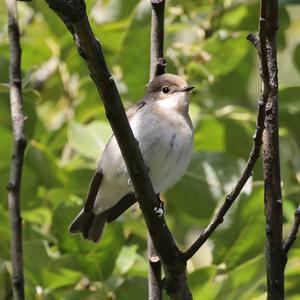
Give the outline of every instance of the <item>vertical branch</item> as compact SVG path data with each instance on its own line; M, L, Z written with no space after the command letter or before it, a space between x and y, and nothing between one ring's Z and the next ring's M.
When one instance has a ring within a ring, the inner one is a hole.
M10 47L10 99L13 135L13 152L11 164L10 179L7 189L8 189L8 203L10 216L11 230L11 255L13 274L13 283L14 299L20 300L24 299L24 285L23 268L22 245L22 222L20 214L20 190L24 153L26 145L26 140L24 134L24 129L25 117L23 112L21 88L22 88L21 77L21 53L19 28L17 18L17 9L16 0L7 0L8 18L8 31Z
M164 18L165 0L151 0L152 9L151 30L151 42L150 65L150 81L157 75L163 74L166 63L163 57L164 37Z
M261 0L260 25L259 31L260 43L261 62L263 81L262 87L264 96L266 99L266 106L265 129L263 137L263 158L264 172L265 194L264 198L265 204L266 226L266 262L267 272L268 300L284 299L284 255L282 247L282 201L281 188L280 165L279 154L278 99L278 79L277 56L276 34L278 27L278 0Z
M149 266L148 275L148 299L151 300L161 300L162 298L162 290L161 269L161 263L153 244L150 235L148 234L147 242L148 254L148 262Z
M164 74L164 69L166 64L163 57L164 37L164 16L165 0L151 0L152 11L151 26L151 39L150 62L150 82L156 75ZM149 266L148 277L148 300L162 300L162 292L161 269L161 263L157 253L152 242L150 235L148 233L147 249L148 247L148 262Z

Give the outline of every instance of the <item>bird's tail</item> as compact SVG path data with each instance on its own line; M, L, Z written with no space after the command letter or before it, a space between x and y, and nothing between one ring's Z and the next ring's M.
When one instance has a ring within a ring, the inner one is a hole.
M81 210L81 211L75 218L71 224L69 228L70 233L82 233L83 237L96 243L100 239L106 223L107 221L107 216L108 212L106 211L96 215L92 212L84 212L84 210Z

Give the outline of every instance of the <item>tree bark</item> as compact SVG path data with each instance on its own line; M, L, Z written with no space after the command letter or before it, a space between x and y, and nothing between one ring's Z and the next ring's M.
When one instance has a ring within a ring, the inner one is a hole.
M280 169L279 148L278 102L278 79L277 56L277 46L276 35L278 28L278 0L261 0L260 22L259 35L260 41L261 69L263 80L262 88L266 100L265 117L265 128L263 136L263 163L265 191L264 199L265 203L266 227L266 266L267 274L268 300L279 300L284 299L284 255L282 247L282 206L281 183Z
M6 0L8 12L8 30L10 49L10 65L9 69L10 79L10 100L12 124L13 136L13 150L9 182L7 187L8 193L8 201L11 229L11 242L12 280L14 299L19 300L25 299L24 292L23 260L22 239L22 221L20 213L20 192L22 173L24 153L26 145L26 140L24 134L25 117L23 112L22 95L21 66L21 58L20 35L17 17L17 5L16 0Z

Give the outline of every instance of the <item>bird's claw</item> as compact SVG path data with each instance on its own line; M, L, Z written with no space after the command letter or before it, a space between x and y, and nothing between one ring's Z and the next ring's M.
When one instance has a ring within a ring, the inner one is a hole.
M154 208L154 212L159 216L157 217L162 217L164 213L164 203L161 201L159 201L159 206L155 206Z

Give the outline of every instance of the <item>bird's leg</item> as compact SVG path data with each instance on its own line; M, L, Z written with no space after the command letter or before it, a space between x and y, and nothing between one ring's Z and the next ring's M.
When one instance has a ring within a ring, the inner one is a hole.
M160 200L160 196L159 194L155 195L157 196L157 199L158 205L154 207L154 212L159 216L157 217L162 217L164 213L164 205L163 201Z

